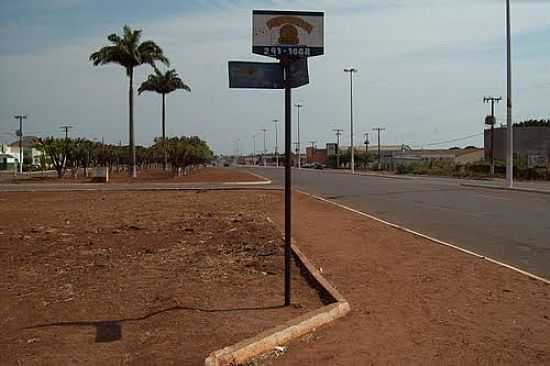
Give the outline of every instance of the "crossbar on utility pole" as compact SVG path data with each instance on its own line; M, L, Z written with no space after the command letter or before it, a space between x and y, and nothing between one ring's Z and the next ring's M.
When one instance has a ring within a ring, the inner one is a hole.
M373 128L373 131L377 131L378 137L378 170L381 170L381 152L380 137L380 133L381 131L385 131L385 128Z
M65 131L65 138L67 141L68 137L68 133L69 129L73 128L73 126L69 125L63 125L65 126L60 126L61 129Z
M23 120L28 118L27 117L26 115L16 115L14 118L19 120L19 129L18 133L19 137L19 153L20 157L19 166L19 171L21 175L23 172L23 158L24 160L23 153L23 148L22 144L23 134Z

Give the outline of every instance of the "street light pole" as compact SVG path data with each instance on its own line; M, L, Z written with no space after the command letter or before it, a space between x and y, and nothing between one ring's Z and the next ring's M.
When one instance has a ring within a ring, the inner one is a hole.
M278 144L278 124L279 120L275 119L274 118L273 122L275 125L275 146L276 164L277 169L279 167L279 163Z
M28 118L27 117L26 115L16 115L14 118L19 120L19 148L20 161L19 162L19 171L22 175L23 171L23 158L24 160L23 153L22 141L23 137L23 120Z
M506 179L506 185L509 189L513 187L513 135L512 110L512 86L511 51L511 23L510 4L510 0L506 0L506 18L507 40L507 152L506 156L507 160Z
M354 139L353 116L353 74L357 72L358 70L354 68L346 68L348 69L344 69L344 71L350 74L350 121L351 129L350 133L351 139L351 173L354 174Z
M303 104L299 103L298 103L294 105L297 109L298 114L297 115L297 132L298 130L297 136L298 140L297 141L298 161L298 167L300 170L301 166L301 155L300 128L300 110L303 106Z

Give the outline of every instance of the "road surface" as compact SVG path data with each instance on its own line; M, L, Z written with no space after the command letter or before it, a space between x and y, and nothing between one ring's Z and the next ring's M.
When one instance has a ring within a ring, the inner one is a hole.
M550 195L535 193L502 191L459 186L462 180L432 178L412 179L397 179L367 176L353 176L339 173L301 169L293 169L293 187L305 191L330 199L375 216L461 247L515 266L546 278L550 278ZM267 168L245 168L251 171L269 178L276 184L283 185L283 169ZM368 240L368 231L365 236Z

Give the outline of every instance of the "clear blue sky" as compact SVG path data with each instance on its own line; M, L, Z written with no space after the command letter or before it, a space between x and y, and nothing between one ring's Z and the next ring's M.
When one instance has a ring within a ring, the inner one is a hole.
M227 83L227 60L270 61L251 54L251 12L253 8L276 9L321 10L326 12L326 55L310 60L311 84L295 91L294 102L302 102L302 145L314 139L320 145L334 140L332 128L344 128L344 144L349 140L348 81L342 69L351 65L359 69L356 79L356 142L374 127L386 127L382 142L419 146L483 132L482 119L489 109L481 103L484 95L505 96L505 75L504 0L419 0L275 1L220 0L216 1L180 0L159 1L55 0L2 0L0 7L0 142L12 141L16 123L12 116L17 113L29 114L24 132L40 135L61 135L60 124L74 124L73 134L115 142L127 140L127 80L121 68L114 66L92 67L88 61L88 54L106 44L107 33L118 32L124 23L144 30L144 39L153 39L162 46L177 70L193 89L191 94L176 92L168 98L167 128L170 135L195 134L206 138L217 152L233 153L236 139L241 140L241 151L252 149L252 135L269 127L268 148L274 143L272 120L283 117L283 100L281 91L259 91L229 90ZM514 119L550 118L550 1L512 0L514 41ZM160 133L160 98L148 93L136 98L136 136L139 143L147 144ZM144 66L138 69L137 83L141 82L151 70ZM480 136L456 144L481 146ZM497 118L502 121L505 113L504 104L497 108Z

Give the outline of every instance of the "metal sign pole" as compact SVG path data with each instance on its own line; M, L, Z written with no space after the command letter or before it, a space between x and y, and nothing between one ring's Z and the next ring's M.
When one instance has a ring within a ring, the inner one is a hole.
M288 60L281 60L285 75L285 277L284 281L285 287L285 306L289 306L291 303L291 104L291 89L288 80Z

